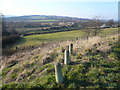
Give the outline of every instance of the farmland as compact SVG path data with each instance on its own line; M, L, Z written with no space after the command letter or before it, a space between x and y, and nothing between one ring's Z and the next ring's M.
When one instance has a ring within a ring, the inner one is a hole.
M120 88L120 70L119 72L120 66L120 55L119 57L120 50L119 35L118 30L115 26L105 27L103 28L100 26L95 27L97 23L90 22L93 20L87 21L82 22L75 18L61 17L61 19L57 17L59 21L55 21L55 17L45 17L47 16L39 17L35 16L31 18L32 17L24 16L26 17L12 18L8 18L9 21L13 20L17 22L10 23L12 22L7 22L7 26L8 24L16 27L7 29L12 32L5 32L6 36L8 34L5 39L9 38L13 43L8 44L3 48L2 63L0 70L2 71L0 74L2 77L0 78L2 82L2 89L15 88ZM55 64L56 62L60 64L62 73L61 76L64 80L61 82L57 82L56 75ZM18 38L17 41L14 35L15 29L21 34L15 34ZM70 63L68 64L64 63L68 59ZM22 20L28 21L26 23L20 22ZM74 46L70 49L71 44ZM42 18L45 18L41 23ZM72 48L72 53L69 52ZM52 19L53 21L47 21ZM29 23L29 20L33 20L31 21ZM34 20L37 22L32 22ZM93 23L93 26L90 24Z
M119 73L120 63L119 59L120 59L119 55L120 51L120 46L118 40L118 34L114 34L116 35L110 35L102 38L98 36L96 37L92 37L87 40L77 40L71 41L55 42L51 44L47 44L44 46L33 49L35 50L21 52L14 54L10 57L5 58L7 59L6 63L3 63L3 71L2 75L3 81L3 87L4 89L9 88L120 88L119 81L120 83L119 77ZM62 60L64 59L62 50L67 48L65 47L71 43L73 43L74 46L73 51L74 53L70 56L71 60L71 64L70 65L66 65L62 64L62 69L64 82L60 84L57 84L55 79L54 62L58 62L63 63ZM24 37L29 39L27 40L33 40L34 36L38 37L39 36L40 37L41 35L33 35L32 36L28 36ZM44 63L43 63L42 59L47 60L48 56L50 60L51 61ZM50 40L55 38L57 37L53 37L49 36L50 34L47 35L52 38L50 38ZM55 34L59 35L62 33L56 33ZM68 35L64 35L68 37L70 36ZM73 32L77 32L79 31L75 31ZM61 39L63 38L59 36ZM62 36L64 32L63 31ZM96 44L97 46L94 45Z
M76 40L76 38L82 38L80 39L85 38L87 38L84 36L86 36L84 31L82 30L78 30L74 31L70 31L55 33L45 34L31 35L22 37L15 45L14 44L12 48L15 49L16 46L19 46L20 48L29 47L32 45L33 46L39 46L43 43L49 43L54 42L52 43L56 42L70 40ZM104 29L101 35L102 36L113 34L118 32L118 28L110 28L108 29Z

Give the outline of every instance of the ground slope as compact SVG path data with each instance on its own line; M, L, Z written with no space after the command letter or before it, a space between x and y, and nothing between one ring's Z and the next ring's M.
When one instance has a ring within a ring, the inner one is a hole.
M88 40L84 40L66 41L54 43L50 43L42 46L30 51L19 52L12 55L8 57L3 57L3 62L4 60L2 67L1 66L2 73L1 73L3 81L3 88L54 88L58 87L73 88L81 87L94 88L98 88L102 87L107 88L120 88L120 78L119 80L120 74L120 55L119 57L120 49L120 44L118 41L118 34L114 35L110 35L106 37L98 37L100 36L89 38ZM62 65L62 69L64 80L65 81L61 84L56 84L55 79L54 62L60 62ZM71 65L64 65L63 62L64 58L63 56L63 52L71 42L74 46L74 51L73 55L69 56L71 57Z

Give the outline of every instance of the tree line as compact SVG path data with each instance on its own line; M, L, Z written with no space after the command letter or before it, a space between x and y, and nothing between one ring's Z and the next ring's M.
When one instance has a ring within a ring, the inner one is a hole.
M12 43L16 42L20 37L19 33L15 30L14 25L12 22L6 22L4 15L0 14L1 22L1 27L2 31L1 29L2 35L2 46L3 48Z

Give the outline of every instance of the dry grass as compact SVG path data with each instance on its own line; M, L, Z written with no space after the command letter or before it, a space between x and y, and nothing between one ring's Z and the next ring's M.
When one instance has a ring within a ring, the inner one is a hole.
M32 80L31 78L35 79L36 78L43 77L45 73L49 71L48 69L52 67L50 65L54 66L53 65L53 63L54 61L58 61L62 59L63 57L62 49L64 48L65 49L70 43L74 43L73 44L74 53L77 55L74 57L73 55L71 58L74 58L74 62L77 62L77 58L76 57L79 53L80 54L84 53L85 50L93 50L95 49L103 52L104 53L109 52L107 51L111 50L111 47L115 45L114 43L118 41L118 38L119 34L115 34L117 35L112 35L105 37L101 37L97 36L95 37L91 37L87 40L88 39L81 39L73 41L71 40L64 41L52 43L48 43L41 46L37 48L33 48L33 50L25 51L18 52L10 56L3 57L3 63L1 67L1 70L5 70L9 65L14 64L13 62L19 62L17 63L11 67L10 68L6 74L3 83L8 83L13 81L14 82L24 82L24 80L28 80L28 81ZM46 58L47 56L56 55L58 52L58 54L57 58L56 56L53 62L53 59L50 63L49 65L48 66L48 64L43 65L42 62L42 60ZM89 58L83 56L81 60L80 58L81 63L89 62ZM15 73L17 73L16 77L14 79L10 78L12 74L14 78L15 74Z
M4 61L3 64L4 65L6 65L4 64L13 60L18 60L21 65L22 63L30 60L30 58L36 55L39 55L44 57L46 55L51 52L55 51L60 52L60 49L63 47L65 47L71 43L75 44L74 45L74 51L78 51L80 48L81 52L83 50L97 47L99 50L105 51L110 49L112 47L107 44L111 41L117 42L118 40L118 34L114 35L113 35L105 37L100 37L98 36L94 37L90 37L87 41L87 39L72 41L66 41L53 43L49 43L41 46L32 50L20 52L18 52L10 56L6 57L2 57L3 61ZM95 45L97 46L94 46Z
M18 52L10 56L6 57L2 57L3 61L1 68L1 70L7 67L11 61L12 62L17 61L18 63L19 64L15 64L12 68L16 67L21 68L21 72L20 70L18 77L16 81L20 81L18 80L23 77L20 76L22 75L24 76L24 73L28 71L29 71L29 66L27 65L32 65L34 64L39 67L39 66L43 65L40 63L42 62L42 58L43 58L48 55L49 55L54 52L59 53L61 52L61 48L64 48L71 43L73 43L74 47L72 48L74 48L74 52L81 52L88 49L92 49L96 48L101 51L105 52L110 50L112 45L109 45L110 41L113 41L113 43L118 41L118 34L114 35L113 35L105 37L101 37L97 36L95 37L91 37L87 40L88 39L83 40L85 39L73 41L67 41L52 43L45 44L39 47L32 50L20 52ZM6 77L7 76L5 80L5 82L9 82L12 80L9 80L9 76L14 72L14 69L12 69L7 73ZM60 55L56 58L58 59L62 58L62 55ZM26 69L24 68L25 66L26 68ZM83 62L85 61L84 59ZM36 67L31 67L34 68ZM28 70L27 68L28 66Z

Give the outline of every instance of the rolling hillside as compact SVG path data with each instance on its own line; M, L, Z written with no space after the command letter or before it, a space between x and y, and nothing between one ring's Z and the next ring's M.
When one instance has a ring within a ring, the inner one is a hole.
M69 41L57 42L49 44L46 44L33 50L21 52L16 53L9 57L4 57L3 60L4 61L2 67L1 66L2 74L1 72L3 83L2 81L3 87L3 89L10 88L120 88L120 81L119 76L120 76L119 72L120 66L120 59L119 55L120 51L120 45L118 41L118 34L114 35L110 35L106 37L101 38L100 36L90 38L87 40L81 40ZM55 76L54 62L58 62L61 63L62 67L63 78L64 82L60 84L56 83ZM73 43L73 53L70 57L71 63L70 65L65 65L63 62L64 58L64 54L63 50L67 49L67 46L71 43Z
M38 21L36 20L43 21L68 21L79 20L84 21L89 19L83 18L70 17L60 16L51 16L47 15L49 16L45 15L30 15L28 16L18 16L14 17L16 16L12 17L6 17L6 20L11 21L24 21L22 20L27 21Z

